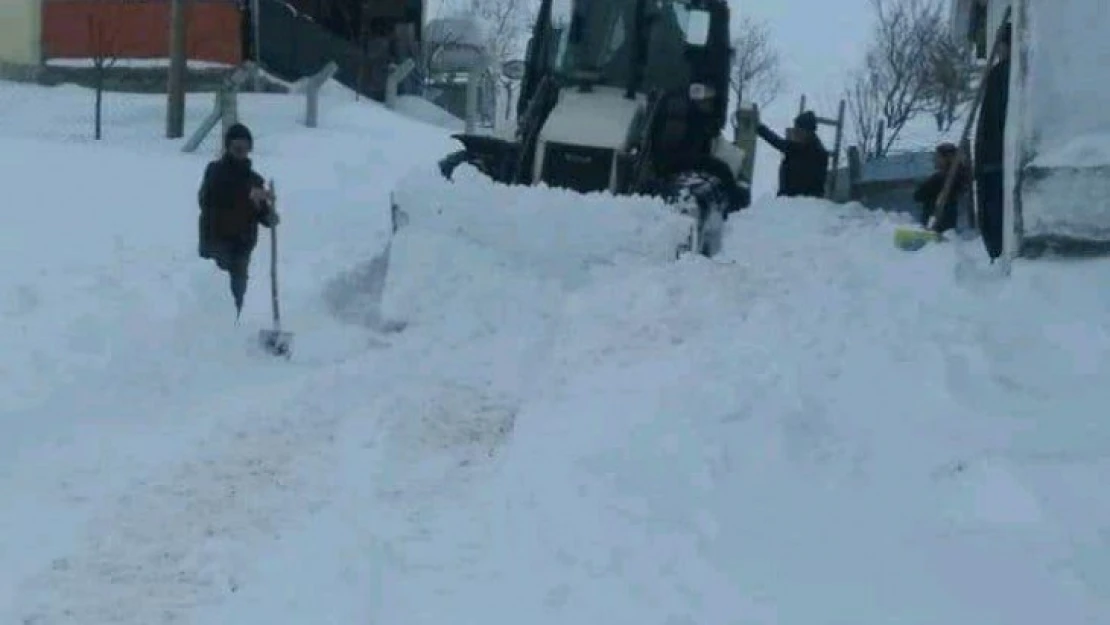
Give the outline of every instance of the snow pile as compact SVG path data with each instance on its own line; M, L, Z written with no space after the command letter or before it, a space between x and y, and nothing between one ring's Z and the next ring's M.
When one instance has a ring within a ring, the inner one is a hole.
M1105 103L1110 96L1110 86L1102 79L1110 49L1105 33L1110 26L1110 5L1096 0L1087 0L1064 7L1025 1L1015 13L1015 36L1020 37L1014 58L1012 113L1008 133L1014 138L1013 163L1026 171L1022 180L1021 230L1026 239L1051 238L1110 241L1110 182L1106 167L1110 166L1110 124L1105 113Z
M555 360L564 377L536 409L521 411L505 468L510 496L504 531L507 551L540 573L512 585L508 594L539 623L571 620L650 623L722 621L756 623L863 622L1090 622L1107 609L1078 587L1075 575L1052 573L1055 562L1080 558L1057 525L1022 509L1033 498L1013 475L1009 459L988 459L1001 432L1019 432L1021 426L971 408L949 389L945 333L973 331L958 324L960 294L934 278L914 285L892 271L883 279L880 261L907 266L865 245L881 229L875 218L813 215L828 206L765 206L735 224L734 267L675 267L638 276L619 289L607 284L572 311ZM1070 421L1096 418L1100 403L1067 412ZM962 463L977 468L964 478L955 468Z
M406 176L393 194L402 227L391 245L389 283L383 302L383 313L388 317L403 317L418 322L456 318L462 312L496 324L498 318L517 314L517 302L537 302L505 281L505 276L520 275L530 283L549 282L557 288L572 287L588 280L595 267L618 264L659 263L673 259L679 246L687 240L692 222L656 200L647 198L614 198L601 194L582 195L566 190L512 187L491 182L466 165L456 172L454 182L445 180L432 165ZM467 306L452 306L450 292L467 299ZM475 290L486 292L487 297L474 297ZM442 291L437 285L447 285L450 291ZM473 262L458 262L461 257Z
M439 106L421 97L406 95L402 95L397 98L396 111L406 117L438 126L456 132L462 132L465 127L465 122Z
M1093 168L1110 166L1110 131L1097 134L1081 135L1068 142L1051 149L1039 153L1033 162L1032 166L1052 169L1061 168Z
M534 393L519 408L495 478L467 508L482 512L478 520L451 512L419 544L424 573L412 580L391 579L385 622L438 623L464 613L466 622L490 622L507 613L528 623L605 622L866 623L1096 623L1110 616L1110 595L1100 580L1110 567L1110 547L1094 528L1110 525L1110 506L1096 493L1110 466L1099 458L1110 434L1101 416L1110 396L1087 376L1110 370L1105 298L1090 297L1087 280L1110 271L1105 262L1073 270L1041 265L999 289L952 279L952 250L940 248L909 256L890 249L891 220L880 214L815 201L768 202L734 218L723 264L695 258L676 263L600 267L566 297L555 315L545 360L532 369ZM1070 489L1102 502L1095 508L1060 496L1057 488L1062 474L1077 480ZM998 324L999 311L1019 309L1031 317ZM462 301L449 298L448 309L463 312ZM1071 341L1099 336L1085 348ZM448 272L441 288L458 279Z

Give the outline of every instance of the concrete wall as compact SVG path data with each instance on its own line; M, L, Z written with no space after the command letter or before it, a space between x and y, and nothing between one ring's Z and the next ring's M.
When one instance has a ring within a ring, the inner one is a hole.
M1110 248L1110 119L1105 112L1110 98L1110 83L1106 79L1106 59L1110 58L1110 5L1104 0L1071 0L1066 3L1048 4L1035 0L1021 0L1015 12L1016 45L1011 76L1011 94L1007 122L1007 198L1008 234L1016 238L1008 243L1007 251L1020 252L1027 244L1036 247L1045 244Z
M41 28L42 0L0 0L0 63L19 65L38 65L41 61L41 48L40 44Z

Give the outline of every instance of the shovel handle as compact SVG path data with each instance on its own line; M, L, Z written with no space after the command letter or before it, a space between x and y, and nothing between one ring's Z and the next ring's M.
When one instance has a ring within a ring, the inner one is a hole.
M281 323L279 303L279 294L277 260L278 251L277 234L277 223L269 227L270 233L270 264L272 313L273 323L275 331L280 332L281 328ZM272 194L274 189L274 181L271 179L268 186ZM276 210L276 194L271 205L271 210Z

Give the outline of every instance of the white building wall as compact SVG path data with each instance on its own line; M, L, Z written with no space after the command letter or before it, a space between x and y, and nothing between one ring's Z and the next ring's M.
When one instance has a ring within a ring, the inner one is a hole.
M1007 133L1015 213L1024 239L1051 238L1110 242L1110 116L1106 113L1110 98L1110 71L1107 64L1110 54L1110 3L1105 0L1075 0L1048 3L1036 0L1019 0L1015 9L1015 50Z
M41 0L0 0L0 61L20 65L38 65L41 60L41 17L42 11Z

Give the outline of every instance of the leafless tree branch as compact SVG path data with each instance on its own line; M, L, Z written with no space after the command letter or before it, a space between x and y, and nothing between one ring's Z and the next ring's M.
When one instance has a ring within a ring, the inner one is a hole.
M974 96L973 82L977 74L977 68L969 45L961 44L952 33L943 32L937 37L928 53L925 79L926 105L936 122L938 131L947 132L960 117L960 107L968 103Z
M778 97L783 86L780 56L771 41L768 25L745 15L740 21L732 43L735 54L733 61L731 83L734 99L737 103L744 102L752 102L761 107L766 107Z
M877 137L878 122L861 119L863 115L876 115L886 128L880 145L862 142L861 148L872 157L882 157L895 144L906 125L921 114L942 112L944 121L955 117L957 105L951 105L953 91L946 85L959 80L950 78L946 64L950 62L949 55L955 52L947 44L951 41L945 19L943 0L870 0L876 21L861 71L854 78L846 93L853 120L857 139L868 138L873 142Z
M102 137L102 114L103 94L108 71L118 62L118 56L114 30L115 24L110 15L96 14L89 13L87 22L90 47L92 55L92 60L94 87L94 139L99 141Z
M496 64L517 58L522 52L525 39L536 10L536 0L455 0L444 2L441 8L442 16L453 15L474 18L485 30L485 51ZM440 45L452 43L444 41ZM425 55L430 58L431 53Z
M857 146L866 161L877 157L879 129L882 123L882 103L880 91L875 85L876 77L865 69L856 72L845 94L849 121L852 126Z

